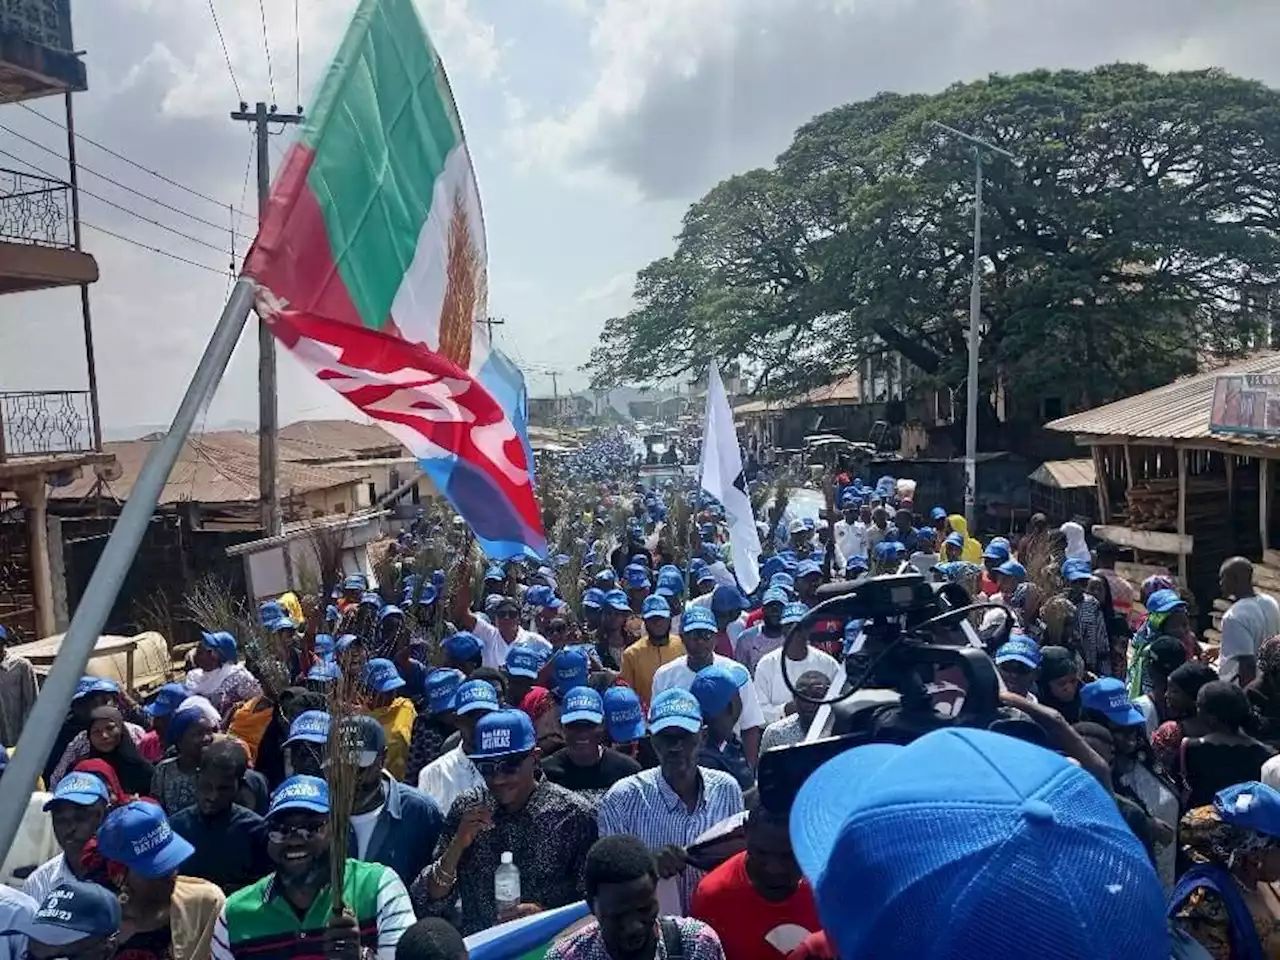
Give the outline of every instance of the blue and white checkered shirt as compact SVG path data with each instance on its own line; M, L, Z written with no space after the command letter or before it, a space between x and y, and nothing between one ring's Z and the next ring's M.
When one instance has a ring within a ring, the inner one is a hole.
M598 818L600 836L616 834L635 835L654 851L672 845L687 847L703 833L722 821L744 810L743 795L737 782L730 774L699 767L702 785L696 807L692 812L662 777L660 769L650 769L623 779L612 786L601 803ZM678 879L682 915L687 912L692 893L704 873L689 866Z

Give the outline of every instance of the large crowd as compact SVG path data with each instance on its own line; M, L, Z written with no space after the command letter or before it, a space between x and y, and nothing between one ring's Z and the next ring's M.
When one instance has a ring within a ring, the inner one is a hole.
M438 511L405 525L376 574L350 573L318 599L289 594L262 604L252 625L207 622L183 676L139 703L110 679L83 678L2 871L0 960L394 958L459 960L469 934L585 900L592 918L553 944L545 955L566 960L817 958L1280 958L1280 914L1267 883L1280 879L1280 729L1280 605L1254 588L1247 559L1223 563L1221 646L1206 647L1195 632L1194 602L1167 576L1132 584L1116 573L1117 549L1036 514L1017 536L978 539L951 509L915 503L915 483L887 477L866 483L843 464L782 478L749 458L762 550L758 586L748 595L731 566L724 511L688 477L638 484L635 447L621 434L605 434L538 468L553 551L548 559L478 559L466 532ZM970 644L988 652L1002 681L1000 720L989 729L941 729L904 744L876 743L840 753L803 781L789 811L763 804L756 783L762 753L813 739L819 701L843 688L865 640L856 621L817 637L806 617L825 583L900 572L961 586L988 605L965 621ZM15 744L37 688L31 665L7 650L0 664L0 741ZM827 507L808 517L786 505L788 483L821 489ZM351 782L336 777L331 742L350 754Z

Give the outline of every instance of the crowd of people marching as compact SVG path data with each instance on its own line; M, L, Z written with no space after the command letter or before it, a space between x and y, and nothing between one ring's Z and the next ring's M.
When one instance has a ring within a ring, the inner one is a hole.
M362 957L459 960L465 935L586 899L593 919L551 946L546 956L574 960L931 957L1280 957L1280 916L1262 885L1280 876L1280 695L1280 606L1253 588L1247 559L1222 565L1223 595L1232 598L1217 652L1198 643L1188 600L1168 578L1150 577L1137 591L1116 572L1116 550L1036 515L1020 536L978 541L954 512L914 502L915 484L883 478L873 485L838 468L818 479L828 508L809 518L785 510L783 485L761 518L760 586L746 596L730 567L724 511L687 480L636 486L633 450L620 435L602 435L552 466L561 494L551 517L572 553L491 563L473 578L470 551L440 570L417 569L424 545L455 534L423 518L401 533L379 583L348 575L312 610L291 594L263 604L251 638L232 624L208 623L183 681L166 684L141 706L109 679L83 678L2 874L0 960ZM836 644L812 638L804 619L824 582L900 571L960 584L993 605L971 616L972 642L990 653L1004 685L999 730L934 731L905 746L876 744L841 753L804 781L789 812L763 806L755 784L762 752L804 741L824 695L843 686L861 639L855 622ZM355 767L340 915L331 911L331 741L351 750ZM0 662L0 740L15 744L37 688L30 664L8 651ZM358 702L335 721L338 684Z

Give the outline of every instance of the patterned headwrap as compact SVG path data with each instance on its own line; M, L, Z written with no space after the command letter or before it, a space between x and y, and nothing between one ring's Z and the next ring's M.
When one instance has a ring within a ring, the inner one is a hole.
M1195 863L1215 863L1231 868L1242 854L1264 850L1280 844L1280 839L1257 831L1225 822L1212 804L1189 810L1180 821L1179 838L1189 859Z
M1265 677L1280 680L1280 634L1270 638L1263 642L1258 650L1257 659L1258 672Z

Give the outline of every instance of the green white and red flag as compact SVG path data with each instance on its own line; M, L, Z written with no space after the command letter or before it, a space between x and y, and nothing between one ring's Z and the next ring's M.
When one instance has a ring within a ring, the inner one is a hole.
M512 363L490 346L487 333L487 261L483 217L471 159L444 68L410 0L361 0L295 143L279 171L244 271L259 284L258 310L281 343L320 378L404 443L439 489L473 528L483 549L493 558L547 551L534 490L522 377Z

